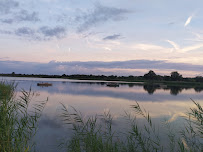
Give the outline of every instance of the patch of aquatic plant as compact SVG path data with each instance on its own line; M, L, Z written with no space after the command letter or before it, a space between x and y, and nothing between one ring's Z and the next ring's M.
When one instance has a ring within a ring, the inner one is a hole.
M187 151L203 151L203 110L201 105L193 100L192 100L195 106L195 108L190 108L190 111L187 113L188 117L189 118L185 119L186 121L185 128L186 129L181 131L182 139L183 144L184 144Z
M15 84L8 83L4 82L0 82L0 151L3 152L26 152L31 151L34 144L32 141L32 137L35 135L37 128L37 122L47 101L36 102L31 105L31 101L34 94L31 90L31 89L28 91L22 90L22 95L21 95L18 100L15 95L15 88L16 88Z
M137 103L132 106L133 115L132 113L125 112L126 128L124 131L120 132L113 130L112 126L113 118L109 112L105 112L102 116L99 115L91 116L85 119L80 112L79 112L74 108L68 109L63 105L61 116L62 120L65 124L69 125L72 130L72 135L70 139L65 140L59 145L63 148L68 152L96 152L94 151L103 152L168 152L195 152L203 150L203 111L201 105L193 101L196 108L191 108L190 111L184 119L184 127L178 131L174 130L171 123L168 120L158 126L154 124L152 119L149 113ZM143 123L142 121L142 126L139 122L140 116L145 119ZM159 131L160 127L164 127L164 132ZM163 136L166 137L165 141L161 140Z
M118 142L114 142L114 133L111 128L112 124L112 118L110 114L111 113L105 113L103 117L102 117L105 124L105 128L101 127L103 125L98 123L99 119L98 115L90 117L85 121L80 112L79 112L74 108L72 107L73 112L69 113L68 109L63 105L62 113L61 116L62 120L64 123L72 126L73 134L72 138L68 141L61 143L60 147L61 146L62 146L68 150L66 151L75 152L86 151L90 152L103 151L108 152L113 151L117 151L121 148L119 143Z
M14 84L9 84L5 82L1 81L3 82L0 82L0 99L7 98L11 98L13 96L14 88L15 88Z

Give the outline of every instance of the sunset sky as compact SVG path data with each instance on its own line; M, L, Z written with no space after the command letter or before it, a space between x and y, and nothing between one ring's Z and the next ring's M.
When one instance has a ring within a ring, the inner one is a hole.
M142 75L151 69L160 75L168 74L172 71L178 70L184 76L192 76L203 75L203 0L140 0L104 0L100 1L96 0L0 0L0 73L7 73L14 72L18 73L71 74L87 74Z

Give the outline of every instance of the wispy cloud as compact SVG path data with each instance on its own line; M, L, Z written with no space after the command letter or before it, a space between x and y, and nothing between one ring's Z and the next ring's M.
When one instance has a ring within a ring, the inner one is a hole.
M59 38L63 38L66 34L66 29L63 27L58 26L58 27L51 28L47 26L44 26L40 28L39 31L40 32L46 37L49 38L54 37Z
M31 36L35 34L35 31L32 29L28 27L21 27L23 28L18 28L15 32L16 35L21 36Z
M141 49L142 50L149 51L153 50L151 51L156 51L157 49L157 51L161 50L165 50L166 48L163 47L158 45L151 44L139 43L140 44L133 45L132 48L135 49L140 50Z
M8 13L13 9L17 8L19 5L19 3L17 1L13 0L0 0L0 13L1 13L5 14Z
M25 22L36 22L40 21L39 17L37 12L33 11L34 12L29 12L26 10L22 10L12 15L12 17L8 18L7 17L3 19L1 19L1 22L4 23L11 24L15 23L16 25L16 23Z
M193 35L195 35L195 38L187 39L186 40L199 42L203 42L203 35L199 33L192 32Z
M40 21L39 16L38 18L38 13L34 11L35 12L29 12L26 10L21 10L16 16L17 21L29 21L33 22Z
M108 47L104 47L104 49L108 51L112 51L112 49Z
M165 41L169 42L176 50L180 50L179 44L178 46L175 42L168 40Z
M184 25L184 27L188 26L191 22L192 19L196 13L195 11L193 14L188 17Z
M125 9L119 8L110 7L104 6L100 4L95 4L95 7L93 11L89 11L88 13L83 13L85 14L77 17L76 16L76 21L77 21L82 24L78 27L78 32L82 32L87 30L92 27L102 23L104 23L108 21L117 21L125 19L124 15L128 13L130 13L130 11Z
M115 40L120 38L122 36L119 34L113 34L115 35L110 35L103 38L103 40Z
M180 48L180 46L174 42L170 40L165 40L172 45L177 52L183 53L194 50L198 49L203 47L203 44L202 43L193 45L192 46L188 46L183 48Z
M184 25L185 27L190 24L191 20L192 20L193 16L189 16Z
M28 27L21 27L15 30L15 32L13 33L10 32L9 34L15 34L17 36L23 37L33 40L52 40L53 38L60 39L65 37L67 32L66 28L58 26L54 27L43 26L37 29L32 28Z

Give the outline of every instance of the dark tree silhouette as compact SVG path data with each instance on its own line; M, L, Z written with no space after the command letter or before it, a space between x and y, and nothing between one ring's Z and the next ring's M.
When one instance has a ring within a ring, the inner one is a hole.
M153 80L157 79L157 76L154 71L150 70L147 74L144 75L144 78L149 80Z
M195 81L198 82L203 82L203 77L201 76L197 76L196 78L195 76Z
M181 75L176 71L172 72L171 73L171 80L174 81L179 81L183 79L182 75Z
M66 74L63 74L62 77L66 77Z

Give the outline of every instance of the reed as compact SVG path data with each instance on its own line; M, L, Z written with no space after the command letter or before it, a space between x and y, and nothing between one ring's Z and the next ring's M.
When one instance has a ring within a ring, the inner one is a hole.
M62 104L61 120L71 128L72 132L70 139L63 139L59 147L64 149L68 152L168 152L196 152L203 151L203 110L200 104L192 100L195 106L194 108L191 108L184 119L184 127L178 131L174 130L171 123L167 120L163 123L158 125L153 122L153 120L148 111L141 107L137 102L131 107L133 113L124 112L126 124L125 122L126 127L122 132L116 131L113 127L113 117L109 111L105 111L103 115L90 116L86 118L72 106L69 110ZM34 102L32 98L36 95L31 90L27 91L23 90L21 92L21 96L17 99L15 92L16 85L14 84L4 82L0 82L0 152L25 152L34 151L35 142L33 141L33 137L36 133L38 127L37 123L40 117L48 99L44 101ZM140 116L143 118L144 122L140 123ZM160 127L164 128L164 132L160 132ZM165 136L166 138L163 143L162 137Z
M133 115L125 111L125 120L128 122L125 124L131 124L122 132L113 131L112 124L113 119L110 112L106 112L101 116L97 115L89 117L85 119L80 112L78 112L73 106L71 109L67 109L62 103L63 108L62 109L61 118L63 122L71 127L72 131L72 135L69 140L65 140L59 145L63 148L68 152L96 152L94 151L103 152L168 152L192 152L203 151L203 110L200 104L193 101L196 107L189 110L191 111L187 113L187 117L184 118L184 127L177 131L173 130L171 126L172 124L166 121L158 126L154 124L152 119L149 113L137 103L131 107L134 113ZM168 138L164 142L160 139L163 135L160 134L159 127L163 127L165 130L163 134ZM145 121L142 127L139 122L137 116L141 116Z
M35 134L37 130L37 122L40 117L40 116L45 105L47 100L45 101L34 103L32 105L30 104L33 96L34 96L34 93L32 93L31 89L28 91L22 90L22 94L19 99L16 98L15 93L16 86L13 82L13 84L4 82L0 82L0 151L3 152L26 152L31 151L33 146L34 146L34 142L32 142L32 139Z

